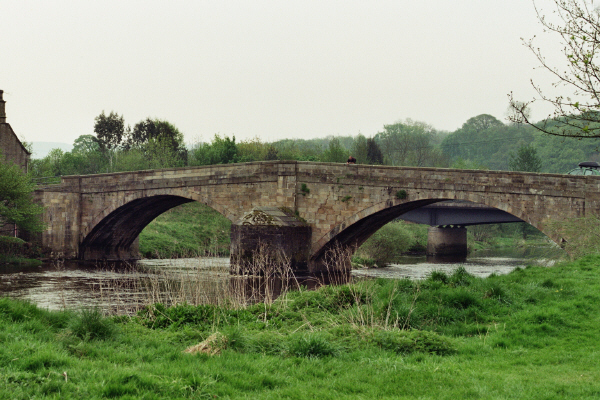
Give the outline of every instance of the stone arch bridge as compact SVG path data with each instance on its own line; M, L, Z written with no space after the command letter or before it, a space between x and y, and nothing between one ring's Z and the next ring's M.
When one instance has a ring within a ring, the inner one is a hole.
M379 166L287 161L260 162L63 177L61 183L39 188L35 193L36 200L45 206L44 220L48 227L41 237L42 247L54 257L86 259L131 259L137 257L137 237L144 227L156 217L169 209L187 202L196 201L206 204L232 221L232 250L249 235L264 236L254 228L239 236L234 236L234 227L243 227L252 210L282 211L275 219L289 225L303 227L301 237L295 239L303 249L297 257L302 267L317 271L328 249L335 246L350 247L359 245L383 225L407 212L444 200L459 200L473 202L501 210L536 227L558 243L569 238L560 237L547 228L550 221L575 218L598 213L600 208L600 177L590 176L428 168Z

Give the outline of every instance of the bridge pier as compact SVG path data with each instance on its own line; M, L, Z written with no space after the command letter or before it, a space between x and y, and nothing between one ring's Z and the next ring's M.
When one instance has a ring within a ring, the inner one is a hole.
M462 226L453 226L451 227L429 227L428 230L427 256L433 256L437 257L442 256L467 256L467 229Z
M275 275L279 276L304 275L308 274L308 263L312 233L312 228L298 217L289 209L282 207L258 207L246 214L236 223L231 225L230 270L231 275L254 276L262 276Z

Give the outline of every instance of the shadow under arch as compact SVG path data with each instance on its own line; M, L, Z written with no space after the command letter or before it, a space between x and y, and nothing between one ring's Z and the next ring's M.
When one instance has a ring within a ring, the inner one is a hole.
M79 260L128 260L139 258L137 244L137 239L141 231L158 216L172 208L195 200L181 196L167 195L157 195L135 199L117 208L102 219L90 232L79 245Z

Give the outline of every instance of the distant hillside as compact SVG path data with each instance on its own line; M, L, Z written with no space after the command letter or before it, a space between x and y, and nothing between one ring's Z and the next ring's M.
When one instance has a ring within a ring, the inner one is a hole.
M58 148L66 152L72 150L72 145L70 144L58 142L32 142L32 146L33 150L32 158L36 159L40 159L46 157L52 149Z

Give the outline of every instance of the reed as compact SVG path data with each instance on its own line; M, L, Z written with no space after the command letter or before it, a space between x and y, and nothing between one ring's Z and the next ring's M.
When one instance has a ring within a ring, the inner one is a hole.
M184 304L196 306L208 304L236 309L260 302L270 306L278 298L293 290L298 290L305 282L297 278L292 270L289 258L265 245L261 245L251 256L244 261L243 268L239 268L240 260L234 260L232 264L238 274L233 274L215 257L200 257L188 260L189 267L184 268L164 267L154 267L138 264L127 264L116 267L112 265L98 265L99 269L110 273L113 277L93 286L99 300L99 306L106 314L121 315L131 315L146 307L156 304L161 304L168 307ZM313 288L331 283L318 277L316 282L310 282L309 286ZM332 263L331 269L339 270Z

